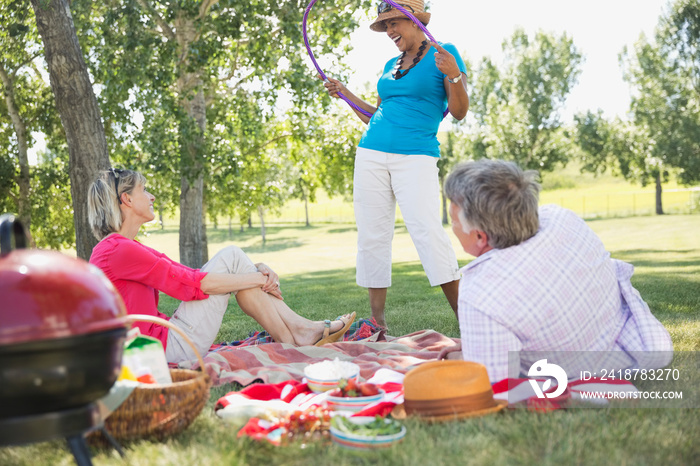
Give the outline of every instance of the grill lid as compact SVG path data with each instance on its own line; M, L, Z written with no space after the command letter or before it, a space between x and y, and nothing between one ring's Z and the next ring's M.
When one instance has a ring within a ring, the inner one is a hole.
M117 290L99 269L83 260L70 257L54 251L22 249L12 249L12 245L21 248L26 244L26 234L20 223L11 215L2 215L0 219L0 320L0 346L38 340L53 339L104 331L127 326L125 306Z

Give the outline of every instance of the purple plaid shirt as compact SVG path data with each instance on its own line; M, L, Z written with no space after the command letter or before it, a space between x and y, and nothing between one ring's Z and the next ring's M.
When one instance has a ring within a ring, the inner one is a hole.
M605 351L620 350L626 352L608 361L597 361L604 367L623 369L630 367L661 368L670 362L670 357L641 359L636 355L628 356L631 351L672 351L671 339L665 328L651 313L647 305L630 283L634 266L611 258L596 234L573 212L554 205L540 207L540 227L536 235L519 245L499 250L492 250L480 256L463 268L459 294L459 319L464 359L485 364L492 382L508 378L508 351ZM521 372L536 361L523 360L521 355Z

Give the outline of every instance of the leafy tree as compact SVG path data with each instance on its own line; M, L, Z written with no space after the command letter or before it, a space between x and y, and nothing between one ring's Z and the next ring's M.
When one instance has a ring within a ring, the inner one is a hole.
M0 146L0 212L18 212L20 220L31 233L32 242L39 247L59 248L75 247L75 235L73 211L70 202L70 182L68 172L68 153L64 134L54 103L54 98L49 85L42 77L47 74L40 59L42 55L42 47L30 3L12 0L0 0L0 86L3 96L0 106L0 140L7 142ZM42 131L47 137L47 149L34 167L30 166L28 152L36 144L31 134L36 131Z
M459 120L451 118L451 128L446 134L444 139L439 132L438 136L441 142L441 149L440 158L437 164L439 171L438 175L441 188L445 179L453 167L459 162L473 158L474 151L472 146L478 138L472 133L463 130L469 125L470 118ZM472 110L474 99L478 100L480 96L474 96L472 90L474 87L475 75L472 71L473 67L468 58L462 57L466 65L467 73L466 82L470 97L470 111ZM442 223L445 225L449 224L449 212L445 195L441 191L442 203Z
M0 113L0 125L9 126L3 131L8 137L2 139L9 143L1 149L4 160L3 167L0 171L7 200L12 200L12 206L8 205L3 206L4 210L12 210L16 206L19 218L27 229L31 228L30 172L28 150L33 144L31 132L37 129L48 91L34 65L34 60L41 55L40 41L34 24L30 5L22 1L1 0L0 5L0 62L0 87L3 97L3 104ZM20 169L17 177L15 167Z
M241 214L242 219L246 214L250 219L255 212L260 220L262 241L266 243L265 213L277 213L289 196L291 187L287 176L290 172L289 161L285 156L284 152L279 150L267 150L261 152L256 159L251 159L243 166L240 177L242 186L239 193Z
M293 169L296 176L293 186L292 197L300 199L304 202L305 218L305 224L307 227L311 226L309 214L309 202L313 203L316 199L316 193L320 183L317 171L308 151L303 150L306 148L296 145L289 153L290 159L294 162Z
M651 181L655 181L656 189L656 214L663 214L662 197L662 182L667 180L669 173L664 167L664 161L654 156L653 143L647 139L647 131L631 122L623 121L619 119L609 122L604 118L600 110L596 113L589 112L575 116L575 139L582 151L582 170L591 172L597 175L602 173L609 169L613 174L622 176L628 180L638 182L644 187Z
M437 163L438 169L439 170L438 175L440 186L444 186L445 179L456 162L462 160L456 148L457 144L457 139L456 132L458 128L458 125L453 125L453 130L448 132L447 133L445 145L441 147L440 158ZM447 199L443 191L441 194L442 200L442 223L445 225L449 224L449 219L447 203Z
M67 153L55 154L48 150L41 155L39 164L33 168L31 194L33 216L37 221L32 224L32 231L33 239L38 246L56 249L74 247L75 243L75 233L73 209L71 204L68 200L70 195L70 179L68 171Z
M78 40L67 0L52 0L48 2L40 0L31 0L38 30L43 42L45 56L57 109L65 131L69 154L69 170L75 227L77 256L88 260L96 241L90 230L87 215L87 186L95 179L99 170L108 168L110 164L108 159L104 128L102 124L100 113Z
M634 124L648 142L648 152L647 157L666 167L675 167L679 169L679 181L685 185L700 182L700 4L695 0L678 0L670 7L668 12L660 18L653 43L642 36L631 53L626 47L619 59L625 67L625 79L632 85L635 92L632 99L631 108Z
M311 226L308 204L316 201L316 194L321 184L319 177L319 166L321 162L316 156L318 156L318 152L312 150L310 146L297 139L291 139L285 149L287 153L287 157L290 163L289 174L291 189L290 198L299 199L304 202L305 214L305 224L307 227Z
M670 170L676 167L680 183L692 184L700 180L700 6L696 1L679 0L660 18L654 41L650 43L643 34L631 53L626 47L619 58L625 69L625 78L635 90L630 106L632 121L624 122L618 119L608 123L599 112L576 115L576 139L583 152L583 169L599 174L609 168L628 179L639 182L644 186L653 181L656 187L656 214L663 214L662 195L662 183L668 179Z
M291 139L286 149L291 163L292 197L305 201L306 225L310 225L308 210L308 202L315 202L318 190L322 189L331 196L340 196L348 200L352 194L355 152L364 127L350 112L344 104L331 107L319 119L309 122L309 117L291 118L290 122L293 127L304 123L306 137ZM323 109L319 108L311 114L321 114Z
M314 121L314 125L306 130L310 136L304 140L297 150L292 152L291 156L299 173L299 183L303 185L305 192L304 196L313 202L317 189L323 189L330 197L339 196L347 200L351 198L353 187L354 161L357 145L366 126L355 118L348 107L344 103L330 107L322 117ZM320 109L316 113L322 113Z
M271 121L278 96L283 92L295 108L304 109L307 103L318 99L320 86L307 62L300 27L304 5L295 0L205 0L200 2L139 0L110 0L98 3L82 0L73 3L85 26L81 35L94 60L91 65L96 82L105 87L100 96L114 153L128 164L135 163L123 148L132 133L133 146L144 152L147 165L157 170L157 176L176 176L180 178L179 193L164 194L164 199L172 199L179 195L181 262L191 266L200 266L207 258L207 242L203 224L205 209L220 209L221 201L213 199L212 182L234 176L244 161L237 156L248 153L246 139L236 139L241 133L228 134L230 145L222 144L221 128L231 128L231 121L250 116L249 101L256 103L252 118L261 122ZM359 7L369 5L369 0L347 0L342 3L328 2L317 6L310 23L309 38L317 55L342 52L348 45L347 36L357 25L352 13ZM143 114L144 132L132 120L135 113ZM232 102L233 106L223 109L220 101ZM229 186L217 186L216 197ZM264 137L250 134L256 142L265 141ZM177 188L174 183L161 188ZM258 163L252 159L247 166Z
M515 161L525 168L549 172L558 164L567 161L570 155L570 143L563 132L560 117L560 111L580 72L579 66L582 58L571 39L565 35L558 37L539 31L532 40L520 29L515 31L512 37L503 43L505 62L501 70L488 58L483 59L477 70L474 88L470 93L471 101L470 110L476 120L476 124L469 133L474 158L501 158Z

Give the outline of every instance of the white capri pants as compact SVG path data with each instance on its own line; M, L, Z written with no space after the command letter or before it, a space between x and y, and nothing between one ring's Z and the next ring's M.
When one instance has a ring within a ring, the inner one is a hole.
M229 302L230 294L221 294L219 295L209 295L208 299L181 302L170 321L185 333L194 343L200 355L205 355L214 341L218 333ZM254 273L258 269L241 249L235 246L228 246L220 251L201 268L203 272L236 274L243 273ZM192 360L196 358L194 351L184 339L175 331L169 331L166 350L166 360L175 363L186 360Z
M407 229L416 248L431 286L435 286L454 281L460 278L456 256L449 238L442 225L440 215L440 192L436 157L424 155L408 155L387 153L359 147L356 154L354 177L354 206L358 235L357 272L356 279L358 286L369 288L386 288L391 286L392 240L394 235L396 202L398 201Z

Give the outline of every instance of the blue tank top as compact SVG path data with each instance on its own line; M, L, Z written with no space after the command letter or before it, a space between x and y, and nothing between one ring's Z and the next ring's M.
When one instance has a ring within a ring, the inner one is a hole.
M439 157L440 153L437 132L448 104L443 81L445 75L436 67L434 54L436 50L432 46L425 53L421 61L404 76L398 80L394 79L392 73L399 56L387 61L377 85L378 93L381 99L381 104L370 120L367 128L358 146L365 148L384 152L411 155L420 154ZM454 56L461 71L466 73L466 66L455 46L449 43L440 44Z

